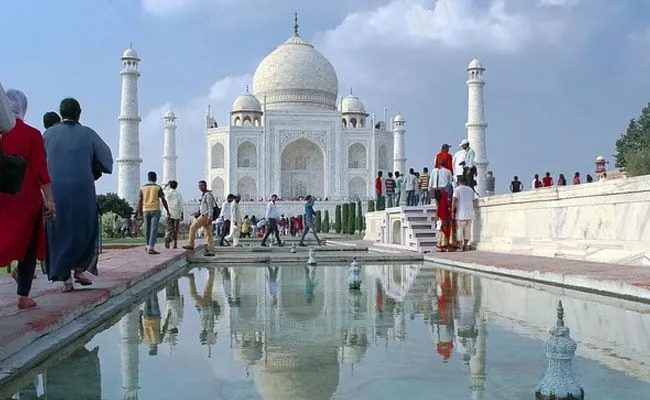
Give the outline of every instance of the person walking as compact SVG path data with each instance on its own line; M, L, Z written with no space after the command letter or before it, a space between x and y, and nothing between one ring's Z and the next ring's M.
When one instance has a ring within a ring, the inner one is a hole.
M183 202L181 194L177 190L178 182L174 180L170 180L164 189L166 202L167 201L169 212L167 215L166 226L165 247L169 248L171 243L173 243L173 248L176 249L177 245L180 223L183 219L184 215L183 210Z
M79 123L82 108L75 98L65 98L60 105L61 123L50 127L43 134L49 172L52 180L52 191L53 199L56 204L56 219L47 222L47 254L45 266L49 279L56 282L63 282L63 292L73 291L73 280L85 287L92 284L85 271L97 276L97 265L99 250L99 223L95 184L98 172L108 174L112 173L113 165L112 153L109 147L94 130Z
M307 234L311 231L318 244L320 245L321 241L316 232L315 227L314 220L315 212L313 207L315 199L309 194L306 198L304 217L304 228L299 244L301 246L305 246L304 240Z
M146 247L146 251L151 255L160 254L155 249L157 238L159 223L161 216L160 205L161 201L168 216L171 214L162 188L156 183L157 179L157 174L150 170L147 175L148 177L148 183L144 185L141 189L139 197L137 215L137 219L143 219L145 223Z
M197 236L197 232L202 228L207 238L207 246L204 255L210 257L214 256L214 239L212 227L212 223L213 219L216 219L215 210L217 204L212 192L208 190L206 181L202 180L198 182L198 187L201 193L200 206L199 210L193 214L195 218L189 229L189 243L182 249L189 250L194 250L195 242Z
M43 215L53 220L56 216L56 209L51 189L51 181L49 176L43 139L39 131L24 122L27 109L27 99L23 92L16 90L9 90L6 94L0 85L0 117L0 153L13 154L20 156L28 162L24 180L20 191L15 195L0 194L0 220L3 227L0 231L0 265L8 265L14 261L18 260L18 267L12 271L12 276L17 284L17 308L28 309L36 306L36 302L29 296L35 272L37 260L44 260L46 252L46 239Z
M223 224L219 234L220 239L219 246L224 246L229 245L226 239L230 232L232 215L231 208L231 204L234 199L234 194L228 194L226 200L222 203L221 212L221 217Z
M230 204L231 217L231 221L229 235L225 238L228 240L232 240L233 246L236 247L240 247L239 239L240 239L242 227L242 223L241 210L240 206L241 196L238 194L234 196L234 197Z
M261 242L261 246L267 246L266 242L268 238L271 234L274 234L277 241L278 247L283 245L279 235L278 227L277 222L280 217L280 213L276 204L278 197L276 194L273 194L270 200L267 205L265 218L267 222L266 227L266 232Z

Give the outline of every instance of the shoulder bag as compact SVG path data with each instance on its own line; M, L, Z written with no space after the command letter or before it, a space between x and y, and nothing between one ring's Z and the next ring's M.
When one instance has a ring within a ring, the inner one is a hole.
M4 154L2 143L3 134L0 134L0 193L14 195L20 192L25 178L27 167L27 161L23 158L14 154L12 155Z

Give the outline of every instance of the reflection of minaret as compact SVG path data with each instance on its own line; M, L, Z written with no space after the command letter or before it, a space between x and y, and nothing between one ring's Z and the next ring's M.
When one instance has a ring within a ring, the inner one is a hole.
M470 368L469 387L471 391L471 400L482 400L483 398L485 383L486 379L485 366L486 362L485 358L486 354L486 334L485 321L481 318L478 322L477 329L478 333L476 347L476 353L470 358Z
M134 310L124 316L120 322L120 335L122 384L123 393L122 400L135 400L139 399L139 342L139 326L140 312L139 308L135 308Z
M398 302L395 308L394 313L394 333L395 339L399 342L403 342L406 337L405 318L404 305L402 302Z

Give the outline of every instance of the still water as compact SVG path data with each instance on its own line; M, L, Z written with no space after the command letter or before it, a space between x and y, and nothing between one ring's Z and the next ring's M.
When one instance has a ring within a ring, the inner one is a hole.
M588 399L650 399L650 306L539 285L440 269L431 264L410 265L363 265L364 280L361 293L350 293L347 288L347 266L252 266L196 268L165 285L160 292L131 307L115 325L74 348L63 349L60 356L34 369L18 387L0 390L0 399L158 399L216 399L315 400L338 399L370 400L419 399L534 399L534 389L546 370L544 343L555 320L556 301L563 299L566 323L579 349L572 365Z

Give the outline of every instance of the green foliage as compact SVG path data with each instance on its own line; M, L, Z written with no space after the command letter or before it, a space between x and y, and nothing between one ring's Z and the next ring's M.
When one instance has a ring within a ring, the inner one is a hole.
M101 215L101 233L103 237L111 238L115 236L117 232L114 231L114 222L116 214L110 211Z
M650 149L640 152L628 153L625 157L626 166L625 171L628 176L635 176L650 175Z
M363 226L363 213L361 201L357 201L357 209L356 222L355 220L356 226L356 230L359 232L363 231L364 227Z
M341 208L342 210L341 229L341 233L346 234L348 233L349 225L349 203L344 203Z
M316 210L315 221L315 229L317 233L321 233L322 223L321 216L321 212L319 209L317 212Z
M330 231L330 218L328 210L325 210L323 215L322 228L322 232L327 233L331 232Z
M367 212L374 212L375 210L375 204L374 200L368 200L367 203Z
M381 211L385 210L385 203L386 201L385 196L380 196L378 200L376 205L376 209L377 211Z
M636 162L635 168L641 168L641 175L650 173L650 170L642 168L644 156L634 156L640 153L646 153L650 151L650 103L642 110L639 118L631 120L626 131L616 142L616 167L627 169L629 160Z
M109 193L97 195L97 201L100 213L105 214L111 212L118 215L123 218L128 218L132 216L134 212L133 208L123 199L119 197L116 193Z
M342 209L341 205L336 205L335 210L335 226L334 228L336 233L339 234L342 232Z
M350 234L354 234L356 229L356 205L354 202L350 202L348 206L349 210L348 221L348 233Z

